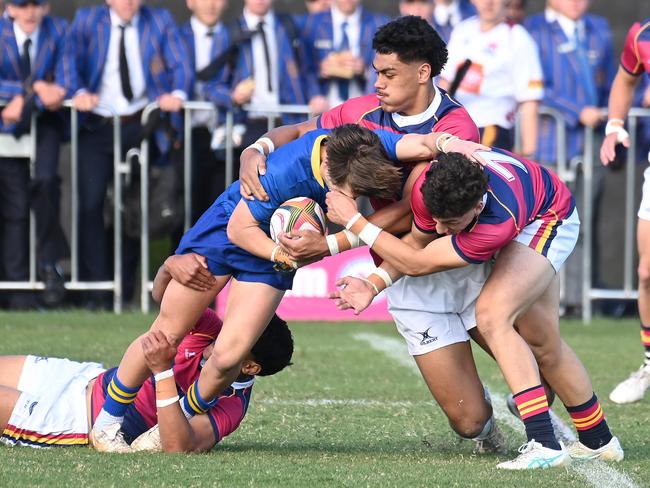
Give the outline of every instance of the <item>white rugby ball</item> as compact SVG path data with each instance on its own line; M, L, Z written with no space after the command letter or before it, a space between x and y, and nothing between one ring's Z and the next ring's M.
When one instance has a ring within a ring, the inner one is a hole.
M318 232L323 235L326 234L327 221L324 212L318 203L312 199L307 197L298 197L285 201L273 214L270 221L270 236L275 242L279 242L279 235L283 233L287 233L293 230L308 230Z

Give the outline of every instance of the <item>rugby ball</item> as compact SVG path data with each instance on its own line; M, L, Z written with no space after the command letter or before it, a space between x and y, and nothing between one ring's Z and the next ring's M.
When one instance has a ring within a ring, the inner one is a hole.
M316 201L307 197L298 197L286 201L273 213L270 222L270 236L275 242L279 242L279 235L283 233L287 233L293 230L308 230L318 232L323 235L326 233L326 218L322 209Z

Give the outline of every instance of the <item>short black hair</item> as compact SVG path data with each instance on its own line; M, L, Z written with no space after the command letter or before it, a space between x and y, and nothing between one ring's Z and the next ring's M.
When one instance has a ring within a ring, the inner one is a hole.
M445 42L431 25L421 17L409 15L398 18L380 27L374 35L372 47L378 54L390 54L395 53L400 61L407 63L418 61L427 62L431 67L431 78L438 76L449 58Z
M291 360L294 348L294 344L291 332L286 322L278 316L275 313L266 328L251 350L254 360L260 365L261 371L257 374L260 376L267 376L275 374L291 364Z
M488 188L488 176L481 165L470 160L460 153L449 153L440 155L437 161L433 162L427 172L421 189L426 207L433 217L442 218L455 218L465 214L475 206L486 192Z

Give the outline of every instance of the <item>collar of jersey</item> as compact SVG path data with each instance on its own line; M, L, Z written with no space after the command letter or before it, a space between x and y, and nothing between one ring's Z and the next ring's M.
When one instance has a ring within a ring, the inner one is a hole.
M435 84L433 85L434 91L434 97L431 103L423 113L408 116L404 116L397 113L393 113L391 114L393 122L399 127L403 127L420 124L434 117L442 101L442 96Z
M325 188L325 184L321 172L321 153L320 149L323 142L327 137L327 135L320 135L315 140L312 148L311 159L311 166L313 174L316 180L317 180L321 187Z

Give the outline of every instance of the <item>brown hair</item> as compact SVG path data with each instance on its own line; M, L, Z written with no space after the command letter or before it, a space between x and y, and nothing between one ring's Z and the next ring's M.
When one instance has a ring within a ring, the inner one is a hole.
M341 186L348 183L356 196L369 196L387 199L392 198L398 194L402 184L400 171L389 157L377 134L370 130L354 124L347 124L334 129L326 141L326 145L329 176L333 183Z

